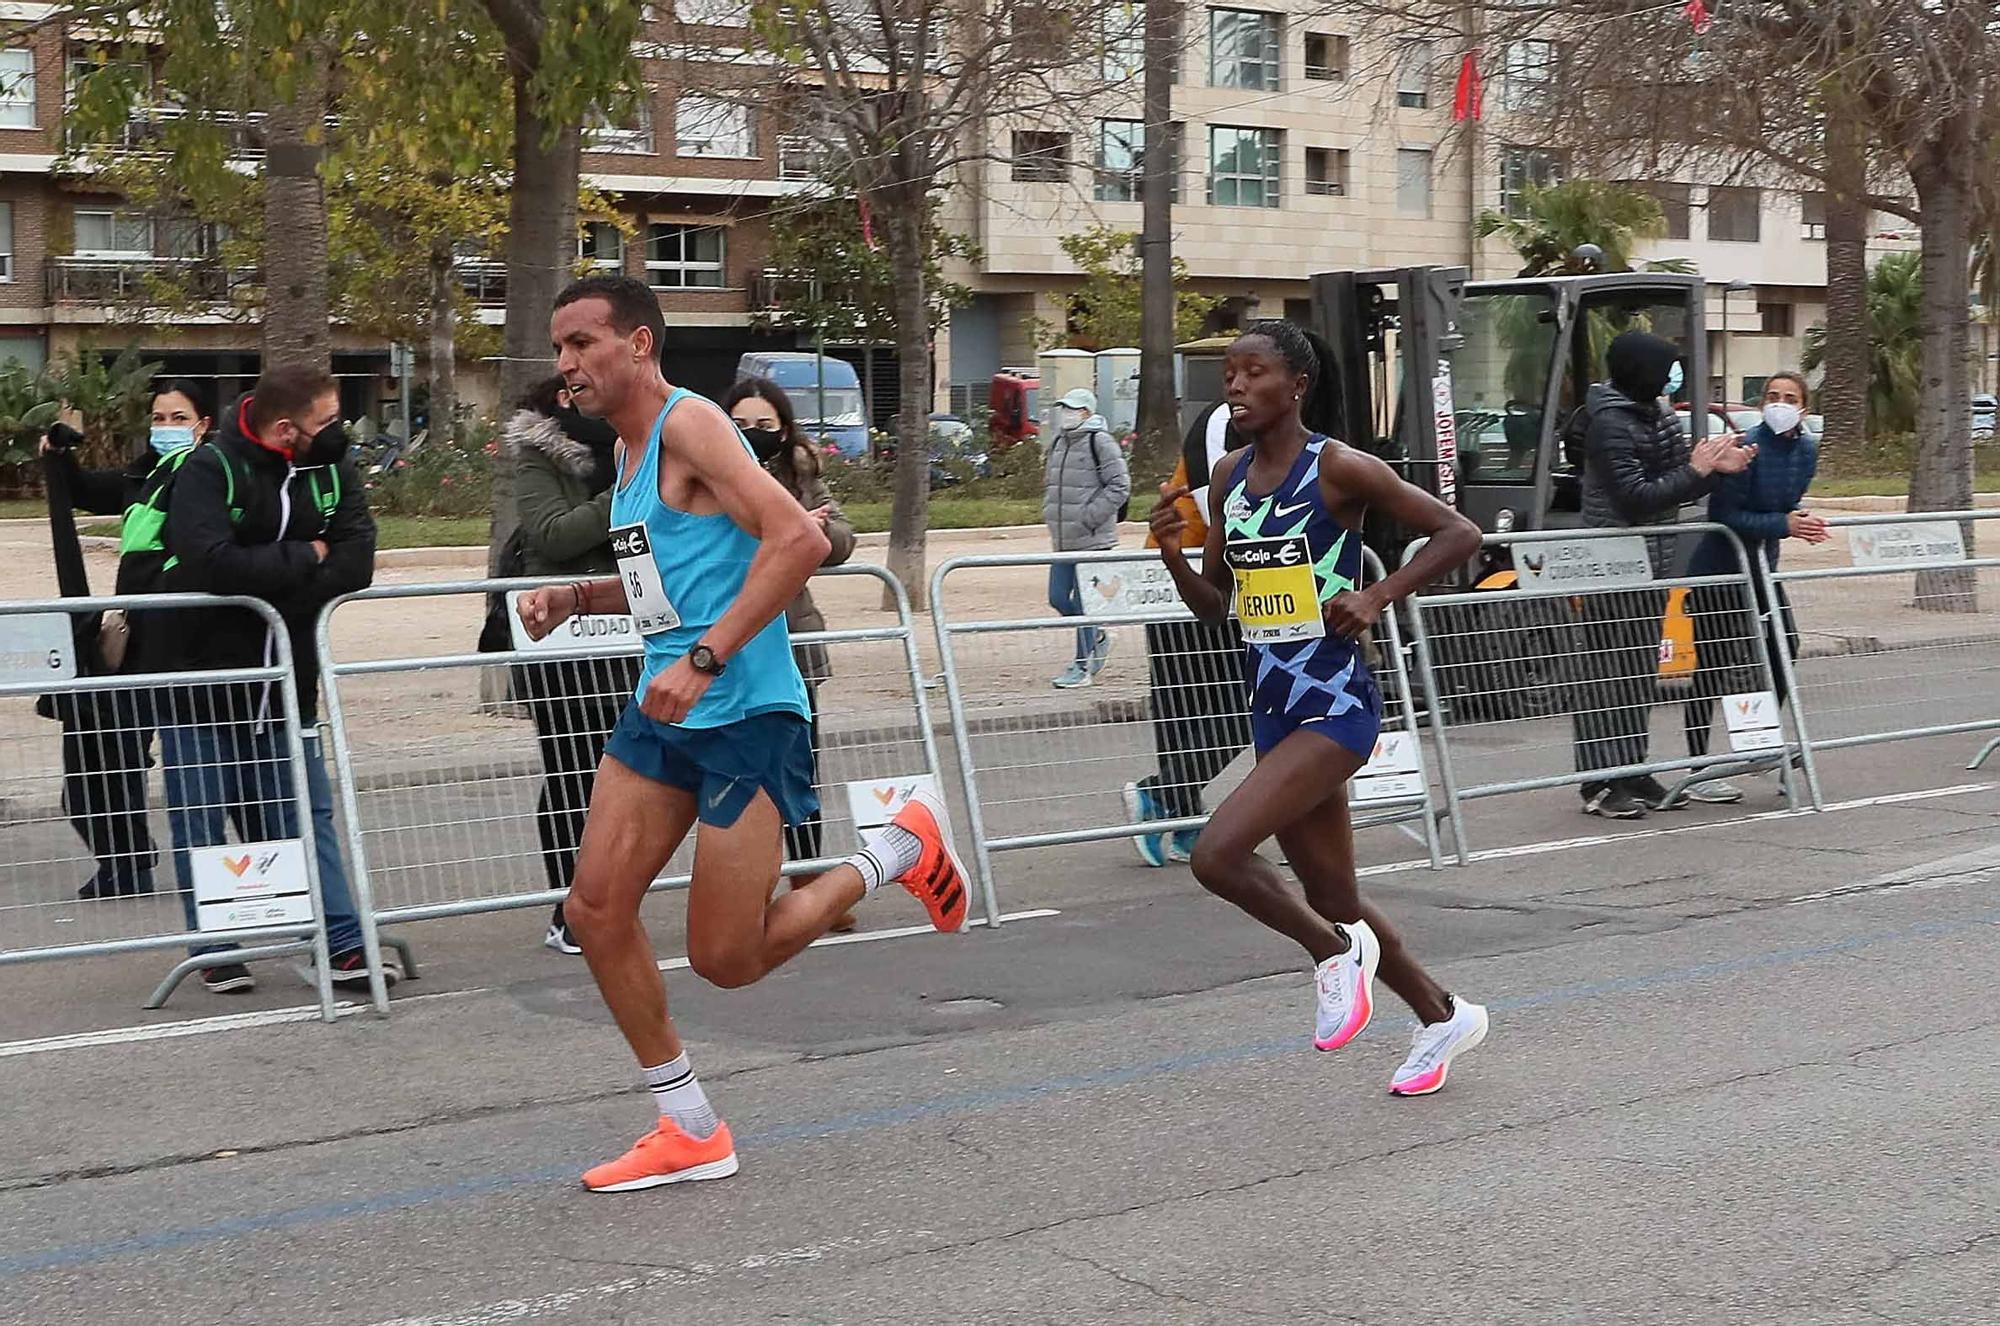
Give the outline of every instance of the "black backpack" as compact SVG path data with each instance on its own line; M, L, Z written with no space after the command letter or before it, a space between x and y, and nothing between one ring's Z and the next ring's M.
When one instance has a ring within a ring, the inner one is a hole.
M1102 430L1092 430L1090 442L1093 458L1093 465L1100 483L1103 483L1102 468L1095 439ZM1129 494L1127 500L1120 505L1117 514L1117 520L1123 523L1128 517L1131 505ZM1111 439L1114 447L1118 445L1115 439ZM1129 470L1128 472L1128 495L1129 493ZM1109 439L1109 433L1103 433Z
M487 612L477 644L477 653L509 652L513 647L505 593L490 593L487 597ZM493 577L502 579L517 578L526 575L525 549L522 532L517 525L502 547Z

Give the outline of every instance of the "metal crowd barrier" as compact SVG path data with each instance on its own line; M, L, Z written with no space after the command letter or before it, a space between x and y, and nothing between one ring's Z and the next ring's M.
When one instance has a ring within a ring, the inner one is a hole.
M993 920L998 918L993 853L1200 829L1211 805L1240 781L1225 771L1251 746L1242 645L1229 627L1204 627L1185 609L1156 551L1111 550L1102 552L975 555L952 558L934 569L930 589L931 608L968 817L974 862ZM1384 732L1404 763L1374 786L1394 789L1377 800L1362 800L1361 778L1353 789L1356 828L1415 821L1434 866L1442 863L1432 785L1424 769L1402 637L1392 614L1384 614L1370 657L1385 699ZM1044 600L1052 567L1075 567L1084 615L1019 615L1018 603ZM1110 645L1089 686L1063 689L1051 684L1089 643L1078 631L1105 632ZM1000 617L983 619L969 602L972 572L981 572L1007 603ZM1135 812L1135 795L1142 787L1163 815L1144 819ZM1371 551L1364 572L1371 580L1383 572Z
M160 1008L185 976L208 967L310 954L322 1019L336 1016L289 635L271 605L247 597L174 594L0 602L0 851L8 866L0 886L0 965L227 944L177 962L145 1004ZM221 606L256 613L267 626L270 662L260 667L82 676L71 621L79 614L144 613L137 631L195 629L176 617ZM189 850L197 905L183 896L177 855ZM252 852L227 848L226 823ZM162 771L157 786L149 775L157 755ZM378 1008L387 1006L379 983L374 991Z
M2000 510L1838 516L1827 519L1834 547L1849 554L1845 567L1778 569L1767 578L1799 635L1797 709L1802 738L1809 750L1819 752L1893 741L1981 732L2000 727L2000 518ZM1997 737L1974 757L1969 767L1978 768L2000 743Z
M486 580L373 588L336 599L322 611L316 634L354 873L375 901L372 926L554 904L565 897L601 747L637 683L640 645L627 617L591 617L587 634L571 635L572 621L538 647L476 652L488 596L569 582L565 579ZM787 831L787 875L819 873L850 853L855 829L884 821L880 809L915 778L936 782L939 769L907 597L885 569L861 563L819 571L811 585L824 604L831 586L865 580L870 612L886 588L894 605L891 624L795 635L795 652L822 655L831 675L814 689L822 817L815 828ZM369 624L375 605L416 598L432 601L437 609L420 639L395 639ZM657 889L686 887L693 834L652 886Z
M1471 859L1463 805L1476 799L1632 778L1678 774L1669 791L1681 792L1728 774L1756 770L1776 771L1788 805L1801 801L1792 777L1796 758L1811 805L1819 806L1817 773L1794 711L1788 737L1784 709L1775 703L1792 664L1783 651L1772 651L1743 544L1720 524L1691 524L1627 529L1543 531L1488 535L1482 545L1512 558L1516 580L1512 588L1419 595L1406 600L1424 694L1431 699L1436 760L1460 864ZM1648 539L1696 540L1711 533L1726 539L1736 568L1729 575L1654 576ZM1676 614L1690 628L1696 667L1675 669L1665 623Z

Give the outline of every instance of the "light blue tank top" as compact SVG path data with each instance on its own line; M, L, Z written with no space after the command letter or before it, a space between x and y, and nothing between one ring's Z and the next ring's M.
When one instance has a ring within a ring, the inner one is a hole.
M631 529L638 526L677 624L644 635L644 665L637 689L642 693L652 678L688 653L740 595L759 542L723 513L697 515L667 506L659 496L660 437L667 415L694 393L675 387L655 421L629 481L622 473L613 491L611 517L614 550L632 546ZM721 727L763 713L790 712L809 718L807 692L793 655L782 611L732 657L679 727L702 729Z

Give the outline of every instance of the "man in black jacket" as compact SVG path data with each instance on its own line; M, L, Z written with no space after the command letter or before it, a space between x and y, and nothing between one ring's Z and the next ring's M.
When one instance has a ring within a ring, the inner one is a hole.
M216 437L186 459L173 487L164 533L169 590L253 596L273 604L288 627L298 693L320 884L335 983L366 982L362 942L333 818L332 796L314 728L319 668L312 633L318 610L334 597L366 587L372 580L376 534L363 483L348 460L334 379L319 370L288 368L268 372L222 419ZM175 868L190 929L197 921L187 849L223 843L227 818L243 842L297 837L299 830L278 698L269 685L187 687L160 702L161 743ZM256 667L273 658L265 622L251 611L223 608L189 612L169 639L155 640L157 665L182 670ZM205 969L204 985L217 992L253 989L252 976L241 963ZM402 973L391 961L386 975L393 981Z
M1754 457L1755 447L1739 447L1728 436L1713 434L1693 446L1665 400L1680 389L1681 351L1670 342L1644 332L1628 331L1615 338L1607 350L1608 382L1591 386L1583 408L1582 523L1589 528L1625 528L1675 523L1683 506L1706 497L1717 475L1743 471ZM1666 594L1665 588L1584 595L1580 610L1583 653L1574 683L1574 767L1583 773L1645 764ZM1652 776L1587 780L1581 788L1585 813L1620 819L1638 818L1669 805L1667 790ZM1671 572L1675 556L1674 535L1653 535L1647 539L1655 576Z

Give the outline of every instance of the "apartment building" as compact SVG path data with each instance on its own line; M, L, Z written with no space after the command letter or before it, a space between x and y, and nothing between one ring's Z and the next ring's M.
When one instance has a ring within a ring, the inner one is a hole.
M1176 143L1175 249L1196 288L1222 302L1218 325L1301 311L1313 272L1430 263L1468 265L1479 279L1513 276L1520 260L1501 240L1477 240L1475 222L1488 209L1519 216L1526 187L1569 179L1572 155L1535 141L1536 109L1557 89L1558 51L1550 42L1524 41L1485 59L1484 116L1476 122L1453 117L1460 54L1447 44L1400 39L1354 13L1306 0L1266 5L1230 0L1187 9L1173 105ZM949 380L961 401L1000 366L1032 361L1034 328L1063 325L1078 276L1059 246L1062 235L1099 223L1137 231L1142 129L1137 82L1066 120L995 127L987 151L998 159L969 179L952 215L982 244L983 263L956 275L977 294L951 321ZM1755 399L1770 372L1799 363L1805 331L1825 318L1824 196L1774 179L1756 182L1648 184L1662 203L1668 233L1638 250L1640 259L1687 258L1708 278L1712 390L1717 398ZM1113 38L1101 46L1108 76L1121 60L1136 72L1137 50ZM1881 252L1909 245L1900 222L1878 217Z

